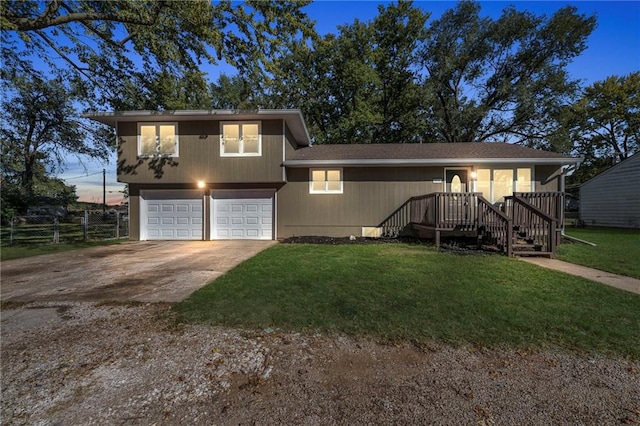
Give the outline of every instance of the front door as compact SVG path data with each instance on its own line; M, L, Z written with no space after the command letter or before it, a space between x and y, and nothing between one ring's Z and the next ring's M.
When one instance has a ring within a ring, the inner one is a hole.
M472 219L471 210L473 207L473 203L469 195L454 195L458 193L465 193L469 191L468 178L468 169L445 169L445 192L450 193L445 195L445 201L442 206L443 210L443 217L447 223L447 227L459 229L466 229L469 225L470 220Z
M468 169L446 169L445 173L446 175L445 188L445 192L468 192Z

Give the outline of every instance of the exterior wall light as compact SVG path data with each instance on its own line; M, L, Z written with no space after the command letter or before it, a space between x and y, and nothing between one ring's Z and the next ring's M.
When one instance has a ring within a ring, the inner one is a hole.
M197 187L201 189L205 188L205 182L203 181L198 181L197 183Z

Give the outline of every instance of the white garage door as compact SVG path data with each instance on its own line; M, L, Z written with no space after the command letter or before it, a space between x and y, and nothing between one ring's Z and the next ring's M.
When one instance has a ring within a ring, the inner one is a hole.
M203 236L203 202L201 193L194 191L143 191L141 207L141 239L154 240L201 240Z
M266 239L271 240L273 236L273 194L257 192L219 192L212 195L212 228L211 239Z

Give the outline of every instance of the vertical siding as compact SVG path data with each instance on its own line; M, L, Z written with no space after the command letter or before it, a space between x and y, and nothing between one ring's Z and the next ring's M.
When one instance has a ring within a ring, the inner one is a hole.
M580 189L580 218L587 225L633 228L640 228L640 153L631 157L599 175L582 185Z
M140 240L140 193L138 187L135 185L129 185L129 240Z
M343 172L343 194L309 194L309 168L287 168L287 183L278 193L278 238L305 235L319 235L339 237L351 235L361 235L361 226L378 226L390 215L411 197L444 191L442 183L433 183L434 179L442 180L444 175L444 167L344 167ZM534 171L534 187L536 192L557 191L559 187L559 178L548 178L558 170L558 166L535 166ZM482 166L482 168L509 168L518 166L492 165Z
M555 192L560 190L560 175L550 179L549 177L551 176L559 170L559 166L551 165L547 165L541 166L539 165L534 167L534 170L535 192Z
M309 194L309 168L288 168L287 173L287 184L278 191L278 238L284 238L297 235L318 235L338 237L352 235L361 235L361 226L378 226L390 215L412 196L422 195L442 190L442 183L433 184L433 179L442 179L443 171L442 167L409 167L385 168L353 167L343 169L343 194Z
M129 183L193 183L200 180L210 183L282 182L281 166L283 155L282 133L283 129L282 120L263 120L262 125L262 155L258 157L220 157L220 121L186 121L178 122L179 143L179 157L159 160L141 159L137 158L137 123L133 122L118 123L118 181Z

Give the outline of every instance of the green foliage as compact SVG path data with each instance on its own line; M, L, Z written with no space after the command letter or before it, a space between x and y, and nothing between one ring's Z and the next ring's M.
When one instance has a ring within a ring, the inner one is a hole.
M585 158L585 162L571 182L581 183L622 161L640 150L640 72L634 72L626 76L611 76L586 88L581 99L563 110L562 120L567 137L572 143L574 152Z
M393 341L408 340L422 343L431 341L488 346L535 347L556 347L592 353L596 352L640 358L640 296L501 256L462 256L443 253L423 246L389 245L279 245L262 252L195 293L174 307L181 320L253 328L277 327L286 330L336 332Z
M106 159L114 139L110 131L94 126L76 116L73 104L77 97L75 92L67 88L60 79L45 80L38 75L26 75L18 74L5 81L6 96L2 101L2 122L0 126L1 157L0 164L2 175L3 197L3 213L7 214L13 210L24 215L28 207L37 203L41 204L58 203L65 205L75 199L75 188L64 185L61 181L47 177L48 172L58 169L63 163L66 155L75 155Z
M211 107L215 109L226 109L245 110L258 109L261 102L258 92L254 86L257 83L248 78L237 75L229 76L221 74L216 83L212 83L210 87Z
M464 1L444 13L440 19L427 23L428 14L413 6L410 1L379 7L379 15L367 24L359 21L340 27L338 34L315 39L311 45L292 45L291 54L280 59L278 73L267 93L272 106L301 107L317 143L461 142L502 140L525 143L532 146L550 148L548 138L558 132L557 116L561 106L571 101L577 92L578 84L567 76L566 65L586 48L586 39L595 27L595 18L578 14L575 7L564 7L549 17L518 11L513 7L506 8L498 19L482 17L480 3Z
M565 70L566 65L586 48L586 39L595 27L595 18L578 15L575 7L568 6L560 9L550 17L538 16L531 13L518 11L512 6L506 8L497 20L480 17L480 3L464 1L429 25L427 42L421 52L426 73L425 87L427 118L430 127L428 140L452 142L465 142L501 140L539 145L557 128L554 118L558 108L571 98L577 88L577 83L569 80Z
M258 73L273 69L272 60L280 54L286 45L310 34L312 25L301 9L308 1L287 2L251 0L241 3L228 0L213 2L206 0L141 1L133 0L114 1L61 0L49 2L35 2L15 1L3 2L0 12L3 62L12 66L19 63L26 69L33 69L31 64L21 61L21 56L38 56L45 60L51 75L59 75L80 87L89 106L115 107L121 98L135 99L136 87L131 85L158 71L167 71L179 80L186 75L196 77L202 62L216 63L222 60L236 67L243 73Z
M338 143L409 142L418 140L424 123L419 114L421 97L417 69L417 48L424 38L424 26L428 15L413 6L410 1L379 7L379 14L372 22L364 23L357 20L353 23L339 27L339 35L330 34L322 38L315 38L311 46L300 44L292 46L291 53L280 59L277 74L268 90L268 100L276 107L301 107L311 129L311 133L317 143Z

